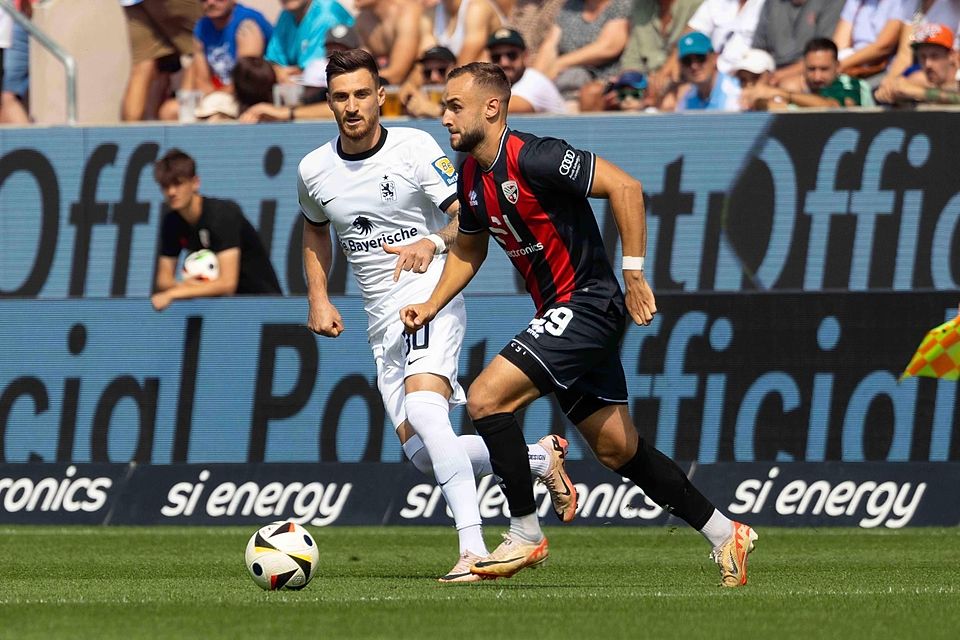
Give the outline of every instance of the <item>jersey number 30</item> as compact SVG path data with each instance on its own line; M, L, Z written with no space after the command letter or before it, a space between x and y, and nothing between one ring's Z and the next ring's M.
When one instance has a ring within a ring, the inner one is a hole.
M408 333L404 333L403 336L406 348L405 356L409 356L411 350L420 350L429 348L429 325L424 325L419 330L412 334Z

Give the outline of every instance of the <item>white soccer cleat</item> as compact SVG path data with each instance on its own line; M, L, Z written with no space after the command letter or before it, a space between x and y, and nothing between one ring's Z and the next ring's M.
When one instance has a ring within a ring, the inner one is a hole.
M454 584L474 582L478 582L482 580L481 576L471 573L471 566L483 559L483 557L466 551L460 555L458 561L450 571L437 581L443 584Z
M484 579L509 578L522 569L528 567L535 567L545 562L549 554L549 549L546 537L542 538L539 542L530 542L514 536L506 532L503 536L503 542L488 556L477 561L470 569L472 573Z
M568 448L568 442L562 437L555 435L548 435L538 441L538 445L547 451L550 461L548 470L538 479L545 485L549 492L555 513L562 522L569 523L574 519L577 508L577 492L565 469L565 458Z
M747 565L748 555L753 551L758 535L750 526L733 521L733 534L724 543L713 549L710 557L719 567L722 586L727 587L735 587L747 585Z

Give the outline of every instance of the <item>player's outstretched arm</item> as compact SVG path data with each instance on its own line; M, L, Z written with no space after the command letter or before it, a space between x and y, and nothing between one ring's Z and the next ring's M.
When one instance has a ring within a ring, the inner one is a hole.
M428 301L403 307L400 312L401 319L409 331L415 331L426 324L470 282L486 258L488 246L488 233L484 232L476 234L459 233L450 251L440 278Z
M384 244L383 249L388 253L397 255L397 260L393 280L397 282L402 271L413 271L417 273L422 273L426 272L435 255L446 252L448 247L454 243L457 235L458 224L459 202L454 201L446 212L452 220L440 230L416 242L405 245L396 245Z
M594 176L590 196L608 198L620 235L623 255L626 259L623 266L623 277L626 290L626 306L634 322L641 325L649 324L657 310L654 294L645 279L642 267L642 259L646 253L646 231L645 210L641 183L615 165L597 156Z
M303 224L303 259L308 291L307 292L309 307L307 325L310 330L320 335L336 338L344 329L343 322L338 310L329 300L327 288L328 276L332 262L332 246L329 225L315 225L305 220Z

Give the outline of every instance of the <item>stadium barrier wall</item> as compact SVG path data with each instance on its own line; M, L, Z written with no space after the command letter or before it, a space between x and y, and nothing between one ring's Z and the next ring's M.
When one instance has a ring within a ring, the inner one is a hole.
M0 129L0 462L82 463L397 462L402 455L379 404L357 291L339 259L331 281L349 330L336 341L306 333L295 182L297 159L335 133L332 123L260 126ZM919 113L625 117L515 119L516 128L561 137L619 163L645 183L649 216L648 272L661 310L651 328L630 328L622 349L634 413L645 436L673 457L701 462L958 461L956 383L927 380L896 381L926 330L956 312L959 174L951 170L960 113ZM149 165L171 145L197 156L204 194L236 198L265 238L288 298L181 301L159 315L148 306L161 201ZM501 252L495 251L468 292L469 325L461 362L464 384L531 318L532 308ZM571 430L552 401L540 401L523 416L528 439ZM615 247L616 226L602 203L596 206L608 247ZM436 123L409 122L430 132L446 147L446 136ZM571 458L583 458L583 442L573 436ZM470 430L461 410L453 416L458 430Z
M132 464L0 465L0 524L217 525L257 525L286 518L308 526L355 525L453 525L439 488L408 464L368 463L345 464L143 465ZM722 510L755 526L839 526L898 529L907 526L954 526L960 523L960 506L955 499L955 488L960 480L960 463L781 463L727 464L695 465L687 471ZM571 462L568 467L580 493L580 507L575 526L626 525L672 525L680 522L647 499L634 485L592 462ZM488 477L480 480L478 495L481 514L488 524L505 523L509 514L501 488ZM555 520L546 490L539 484L535 490L539 515L548 523Z
M960 277L956 228L960 217L960 174L952 170L954 152L960 145L960 112L909 113L739 114L667 115L655 117L516 118L513 126L542 135L556 135L616 162L643 182L649 207L647 276L658 292L735 292L756 290L861 291L957 290ZM265 240L285 293L304 294L295 183L298 159L336 134L332 122L258 126L208 125L101 128L0 129L0 297L57 298L145 297L150 293L162 199L152 178L151 163L170 147L180 147L197 158L203 193L237 200ZM473 293L523 292L512 269L500 252L494 252L471 289ZM339 255L330 284L334 293L355 294L356 290ZM611 253L617 245L615 224L602 201L595 204ZM391 124L423 128L448 149L446 132L435 122L412 121Z
M0 343L0 462L135 462L148 463L400 461L403 453L382 408L359 299L335 298L347 331L336 340L315 336L305 329L306 303L303 298L227 299L183 302L158 315L143 300L6 301ZM659 312L650 327L629 327L621 351L631 395L630 409L644 435L670 456L702 463L772 461L959 461L957 384L951 380L897 379L929 325L956 313L954 293L756 293L735 295L664 294L658 297ZM468 385L486 363L532 318L532 305L513 296L474 295L468 298L468 326L460 363L461 384ZM552 431L571 439L571 459L584 457L585 446L550 398L533 403L521 417L529 442ZM472 432L462 407L451 414L457 431Z

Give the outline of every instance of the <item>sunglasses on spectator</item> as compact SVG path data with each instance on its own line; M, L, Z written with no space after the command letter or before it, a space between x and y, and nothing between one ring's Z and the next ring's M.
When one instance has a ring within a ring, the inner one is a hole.
M520 52L516 50L511 51L495 52L490 53L492 62L496 63L498 61L502 58L505 58L511 62L516 61L520 56Z
M428 80L432 78L438 77L445 80L449 67L425 67L422 69L423 77Z
M627 99L627 98L642 99L644 95L644 90L636 87L628 86L617 88L617 95L620 100Z
M686 56L681 59L681 64L685 66L689 66L695 63L703 64L706 60L708 56L701 54L691 54Z

